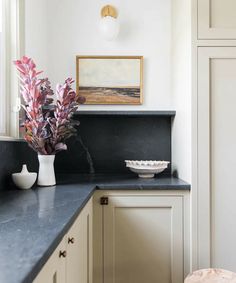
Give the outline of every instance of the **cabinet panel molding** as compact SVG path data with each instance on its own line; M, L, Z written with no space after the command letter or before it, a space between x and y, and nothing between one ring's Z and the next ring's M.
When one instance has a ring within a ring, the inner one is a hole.
M198 6L198 39L228 39L228 40L232 39L236 39L236 19L235 15L236 7L236 0L197 0Z

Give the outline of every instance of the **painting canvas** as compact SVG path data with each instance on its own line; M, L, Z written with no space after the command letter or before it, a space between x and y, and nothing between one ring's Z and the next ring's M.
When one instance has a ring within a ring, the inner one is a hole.
M141 56L123 57L114 57L116 56L109 57L105 56L101 57L77 56L77 94L86 97L86 104L125 104L136 105L142 103L142 71L143 59Z

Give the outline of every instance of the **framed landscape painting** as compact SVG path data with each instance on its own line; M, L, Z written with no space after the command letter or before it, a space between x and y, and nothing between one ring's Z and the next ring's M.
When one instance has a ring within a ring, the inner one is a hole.
M142 104L142 100L143 96L142 92L143 82L143 56L77 56L76 61L77 95L86 97L86 104L120 104L135 105Z

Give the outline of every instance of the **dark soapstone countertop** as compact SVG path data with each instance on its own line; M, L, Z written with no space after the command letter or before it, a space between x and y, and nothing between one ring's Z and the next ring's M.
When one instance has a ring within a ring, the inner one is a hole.
M79 174L81 175L73 174L60 174L57 178L58 184L73 184L73 183L93 185L98 189L103 190L137 190L152 190L171 189L180 190L185 189L190 190L190 185L184 181L180 179L173 177L163 175L161 178L159 177L147 179L142 178L138 178L136 174L125 174L127 175L121 174Z
M0 283L31 283L59 243L91 196L96 189L109 190L190 190L190 185L179 179L171 177L166 177L150 179L140 179L133 175L61 175L56 177L58 185L54 187L40 188L36 187L31 190L3 190L0 195Z

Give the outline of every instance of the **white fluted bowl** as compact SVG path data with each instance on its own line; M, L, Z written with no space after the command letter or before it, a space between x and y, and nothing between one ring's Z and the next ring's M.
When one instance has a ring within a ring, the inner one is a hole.
M132 172L137 173L140 178L152 178L157 174L162 172L168 167L169 161L158 161L152 160L154 161L134 160L125 160L126 165Z

